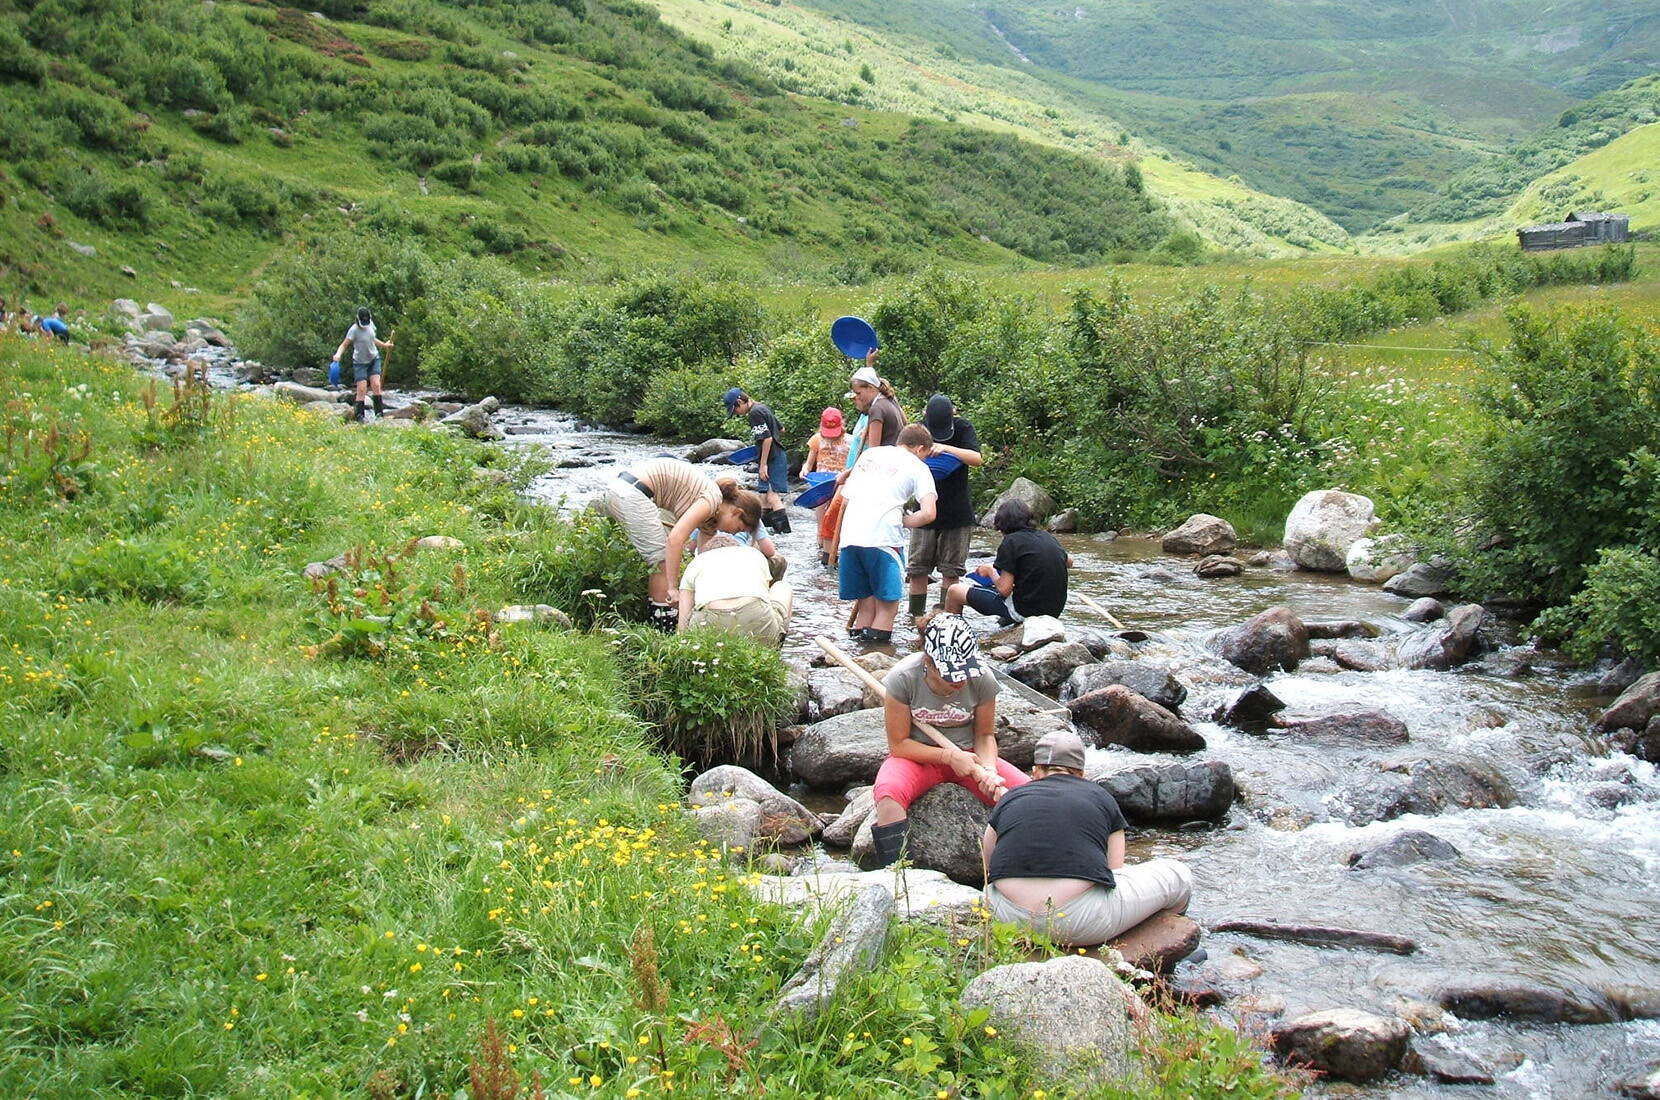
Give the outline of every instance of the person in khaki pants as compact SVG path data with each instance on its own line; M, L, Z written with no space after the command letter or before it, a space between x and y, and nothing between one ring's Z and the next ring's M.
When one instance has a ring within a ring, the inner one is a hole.
M772 582L767 558L756 548L741 543L729 533L713 536L679 579L678 630L710 625L770 645L778 645L787 631L792 607L792 590L786 582Z
M1185 911L1192 892L1192 875L1187 865L1171 859L1154 859L1130 867L1125 864L1125 818L1109 792L1084 777L1085 747L1075 731L1059 730L1041 737L1034 752L1033 781L1010 792L995 805L982 840L987 906L994 918L1045 933L1059 947L1091 946L1110 941L1161 910Z

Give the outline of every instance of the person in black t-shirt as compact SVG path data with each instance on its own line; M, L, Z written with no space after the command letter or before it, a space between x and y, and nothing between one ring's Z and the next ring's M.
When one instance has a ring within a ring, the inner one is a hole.
M986 904L994 918L1047 934L1056 945L1069 947L1105 943L1162 910L1185 911L1191 896L1193 878L1187 866L1175 860L1156 859L1132 866L1125 866L1125 818L1110 793L1084 776L1085 748L1077 733L1059 729L1040 738L1034 752L1033 781L1009 791L994 807L982 840Z
M1002 626L1040 615L1059 616L1065 608L1068 589L1068 570L1073 560L1051 533L1037 530L1030 507L1017 499L1000 503L992 521L995 529L1005 534L992 565L979 565L975 573L992 581L990 588L967 580L952 585L946 593L945 610L959 613L965 605L984 615L997 616Z
M755 491L763 496L764 520L775 533L785 534L791 532L791 527L780 495L788 491L788 459L782 443L783 431L780 421L768 405L756 401L742 389L735 387L726 392L723 399L728 415L744 416L749 424L752 442L758 447L758 476Z
M975 519L969 485L969 468L982 465L983 459L975 429L969 421L956 415L951 400L941 393L929 398L922 421L934 441L932 456L953 456L962 464L945 477L934 476L937 493L937 517L933 522L913 532L905 561L911 616L918 617L926 610L927 591L932 574L937 567L941 577L941 604L952 585L962 578Z

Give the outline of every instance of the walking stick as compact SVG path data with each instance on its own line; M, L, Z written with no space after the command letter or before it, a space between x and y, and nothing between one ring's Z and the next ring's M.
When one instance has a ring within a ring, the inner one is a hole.
M885 702L887 695L885 687L875 676L865 669L827 638L820 636L814 640L831 660L852 673L868 688ZM941 748L954 751L964 751L936 728L912 715L912 723ZM997 788L1007 786L995 769L988 769L982 764L979 769L983 775L988 773Z
M1077 598L1089 608L1103 617L1117 629L1122 630L1127 629L1110 611L1087 595L1082 593L1077 593Z

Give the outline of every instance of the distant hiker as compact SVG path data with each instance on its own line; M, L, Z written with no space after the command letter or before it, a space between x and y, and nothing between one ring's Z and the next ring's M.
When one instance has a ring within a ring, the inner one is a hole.
M775 533L786 534L792 529L780 495L788 491L788 459L782 441L782 426L770 407L755 400L740 388L734 387L726 392L723 399L728 415L744 416L749 424L752 443L759 448L756 491L763 496L766 523Z
M352 362L356 391L353 419L360 422L364 419L366 391L372 390L373 404L377 418L384 415L382 392L382 360L378 349L389 349L394 346L392 342L378 340L370 309L364 306L358 310L357 321L350 326L330 363L338 363L348 347L352 348Z
M837 522L836 554L840 599L857 601L850 636L875 644L889 644L902 589L904 529L921 527L935 519L937 496L931 473L922 460L934 446L926 428L911 424L898 432L898 445L865 450L846 479L841 496L845 503ZM920 508L907 514L903 508L914 499Z
M802 467L803 476L810 473L839 473L847 468L851 442L844 428L843 414L838 407L827 407L821 414L819 430L809 439L806 459ZM816 506L813 510L819 522L820 564L827 564L831 543L822 521L829 502Z
M1068 729L1045 734L1036 744L1032 780L996 802L982 840L986 904L994 918L1045 933L1060 947L1103 944L1163 910L1186 911L1192 892L1192 871L1177 860L1155 859L1132 866L1125 866L1125 818L1113 797L1101 785L1084 778L1085 750L1080 737Z
M910 613L915 617L925 612L930 578L937 567L941 577L941 604L945 602L949 588L963 577L971 536L976 521L969 485L969 469L984 463L975 429L969 421L957 415L949 397L937 393L928 400L922 421L934 442L931 456L951 456L963 464L943 478L935 477L938 501L935 521L913 532L906 563Z
M1068 591L1068 572L1073 560L1051 533L1036 529L1030 506L1015 499L1000 503L993 518L993 527L1004 535L992 565L981 565L973 572L994 582L990 588L965 580L952 585L946 593L945 610L960 612L965 605L984 615L996 616L1004 626L1038 615L1059 616L1065 608Z
M63 342L68 342L70 338L70 332L67 323L67 305L58 302L52 315L38 319L37 328L41 333L50 335Z
M878 771L872 793L875 800L874 844L876 865L883 868L900 858L907 834L909 808L923 793L944 782L955 782L990 806L1030 781L1024 773L999 757L996 736L996 700L1000 687L994 673L979 660L974 633L959 616L936 612L920 621L921 651L900 661L885 675L884 719L889 752ZM938 729L956 748L943 749L913 724L918 719Z
M678 603L678 628L683 631L696 626L712 626L771 645L779 644L787 631L792 607L792 592L787 582L773 582L765 556L755 547L741 543L730 534L720 533L709 539L681 576Z
M718 484L689 463L671 457L643 461L613 477L596 507L622 525L633 548L653 568L647 582L652 623L671 630L678 622L678 583L682 558L693 531L700 529L746 530L746 510L758 516L761 504L756 496L740 489L735 479L723 478Z

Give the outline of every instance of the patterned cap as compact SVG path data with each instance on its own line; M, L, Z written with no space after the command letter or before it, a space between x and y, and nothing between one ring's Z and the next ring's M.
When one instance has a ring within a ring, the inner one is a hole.
M929 622L922 639L924 653L933 663L940 677L949 683L961 683L966 681L982 667L978 657L978 643L972 630L960 615L941 613Z

